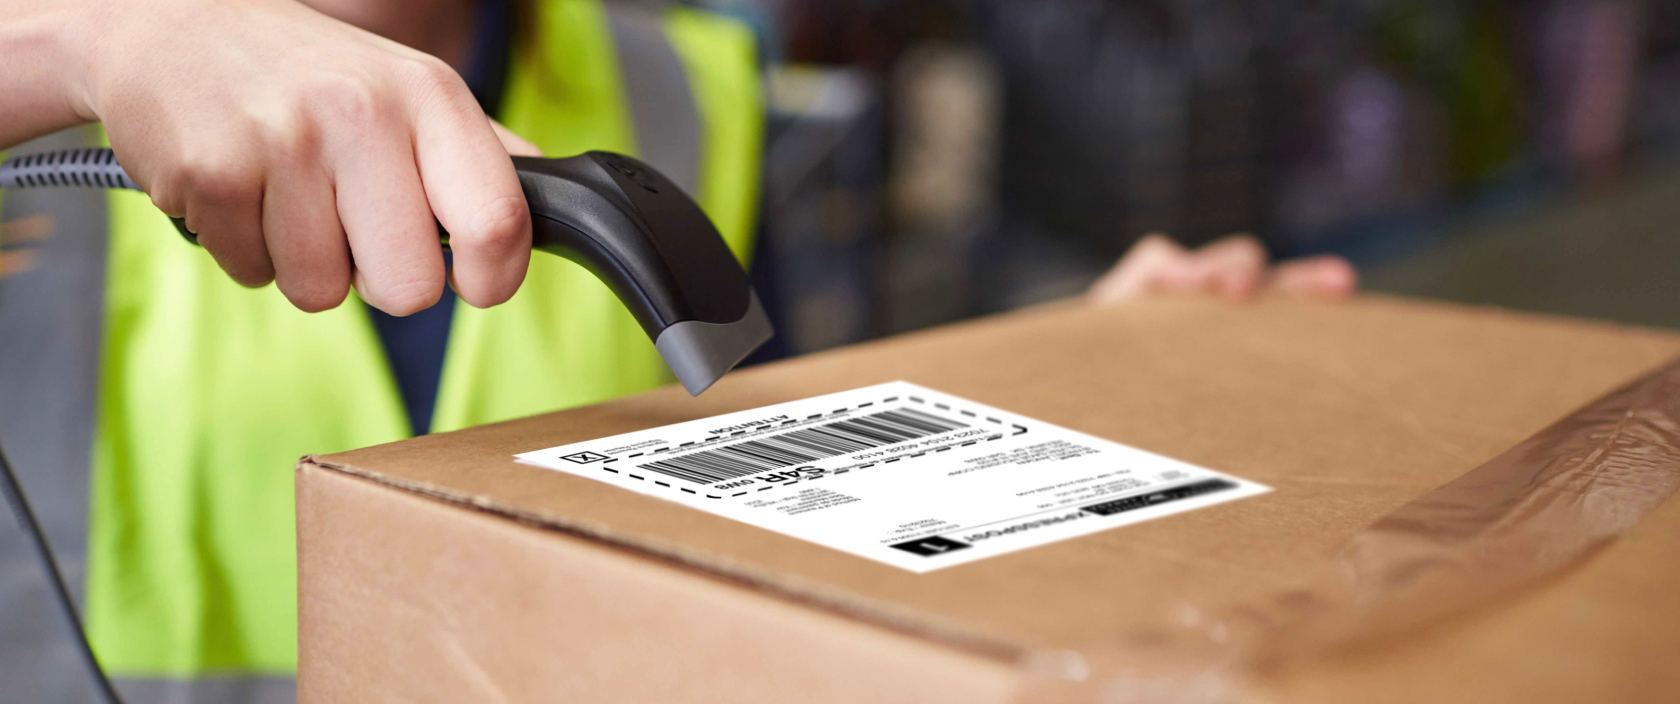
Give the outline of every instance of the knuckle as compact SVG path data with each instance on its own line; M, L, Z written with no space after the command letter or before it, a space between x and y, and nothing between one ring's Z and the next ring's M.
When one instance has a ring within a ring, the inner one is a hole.
M1266 253L1264 245L1258 237L1247 233L1228 237L1227 240L1233 248L1247 256L1264 258Z
M178 192L190 199L200 199L221 203L260 197L261 185L260 169L238 158L190 156L176 166L175 177L168 181L175 186L162 189L167 193Z
M460 298L470 305L477 308L486 308L500 304L510 300L519 289L523 281L522 277L508 281L487 285L481 285L469 288L464 287L459 290Z
M281 282L279 287L284 295L296 308L309 313L317 313L335 308L343 302L348 293L348 280L328 280L317 276L302 282Z
M414 59L410 62L409 70L413 80L423 86L435 88L452 88L463 81L457 72L445 62L432 56L422 56Z
M185 202L180 196L177 190L160 185L148 193L150 200L158 210L172 217L182 217L185 213Z
M1174 254L1180 250L1180 246L1172 239L1161 233L1148 233L1139 239L1133 246L1131 251L1139 256L1162 257Z
M322 77L314 88L315 98L311 110L347 126L359 126L377 123L385 116L386 108L382 93L371 81L359 76L343 74L330 74Z
M522 245L529 218L529 209L522 197L509 195L498 197L481 206L469 222L468 229L457 236L452 234L451 240L463 246L499 253L513 250Z
M246 288L262 288L273 281L273 277L272 273L247 272L242 275L232 275L229 277Z
M422 106L428 110L440 110L454 114L482 114L482 110L459 74L448 64L434 57L424 56L411 61L407 72L409 77L408 85L414 90L411 96L414 104Z
M270 152L289 162L296 163L320 152L321 136L313 121L302 116L274 129L269 138Z
M236 283L249 288L258 288L266 285L274 280L274 271L271 265L264 262L247 261L245 257L218 256L217 260L226 274Z
M389 283L374 285L374 291L368 295L369 302L387 313L397 316L407 316L428 308L440 299L442 292L442 278L422 277L420 278L409 278Z
M1251 246L1258 247L1263 246L1261 240L1256 235L1246 232L1240 232L1228 235L1224 238L1230 241L1239 243L1245 246Z

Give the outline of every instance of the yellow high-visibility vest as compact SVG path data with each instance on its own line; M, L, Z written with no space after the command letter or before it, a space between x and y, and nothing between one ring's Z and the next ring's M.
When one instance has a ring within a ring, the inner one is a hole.
M114 192L109 197L111 236L94 452L85 604L89 634L101 660L116 675L174 678L220 673L290 673L297 660L292 466L301 454L336 451L396 440L409 434L404 407L368 313L354 299L334 310L312 315L297 311L271 287L249 291L232 282L203 251L185 245L143 194ZM670 377L645 334L605 287L571 262L537 253L521 290L509 303L485 311L458 304L454 310L432 429L443 431L599 401L669 383ZM607 14L599 0L543 0L514 48L500 120L552 156L602 149L639 154L634 127ZM692 193L744 261L756 223L763 108L755 47L750 32L733 20L674 6L657 19L681 64L700 122L697 192Z

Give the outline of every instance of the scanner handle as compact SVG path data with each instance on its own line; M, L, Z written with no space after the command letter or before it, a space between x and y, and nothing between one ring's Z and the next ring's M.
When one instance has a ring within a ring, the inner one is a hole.
M702 209L675 184L653 168L633 158L608 152L593 151L562 159L514 157L514 164L532 215L533 247L576 261L606 283L630 309L651 339L675 323L690 321L717 324L735 323L748 314L752 288L742 267Z

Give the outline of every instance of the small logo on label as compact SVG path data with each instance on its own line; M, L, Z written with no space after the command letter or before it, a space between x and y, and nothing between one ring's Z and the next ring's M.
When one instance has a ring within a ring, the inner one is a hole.
M934 536L890 545L890 547L926 557L930 557L970 547L969 544L940 536Z
M585 464L602 461L609 459L607 456L599 453L585 451L561 456L561 458L570 462L578 464Z

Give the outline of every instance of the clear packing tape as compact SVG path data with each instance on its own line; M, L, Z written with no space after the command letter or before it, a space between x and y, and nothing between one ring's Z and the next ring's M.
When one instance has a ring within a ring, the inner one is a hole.
M1680 359L1674 359L1575 412L1464 475L1417 498L1355 534L1331 560L1304 568L1303 587L1250 602L1213 608L1181 606L1163 626L1119 636L1077 651L1045 652L1027 659L1028 677L1021 699L1032 704L1146 702L1222 702L1253 699L1248 683L1257 676L1331 652L1369 647L1437 620L1481 606L1582 562L1616 539L1680 488Z

